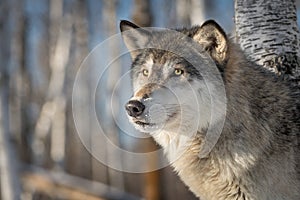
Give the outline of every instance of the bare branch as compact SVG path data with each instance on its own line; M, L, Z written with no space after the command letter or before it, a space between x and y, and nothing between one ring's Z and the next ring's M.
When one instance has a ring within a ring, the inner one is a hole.
M53 197L57 197L71 199L86 199L99 200L104 199L133 200L137 200L141 198L122 192L115 188L110 187L104 184L98 182L92 181L61 172L49 171L36 167L30 166L25 169L23 173L22 178L23 183L26 190L37 191L43 192Z

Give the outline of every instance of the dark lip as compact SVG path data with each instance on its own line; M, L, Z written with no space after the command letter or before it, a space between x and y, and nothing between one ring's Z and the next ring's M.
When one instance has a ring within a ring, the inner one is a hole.
M145 122L139 120L135 120L134 123L141 126L145 127L146 126L155 126L156 124L155 123L151 123ZM175 112L170 115L169 116L166 122L170 122L168 121L172 120L172 118L178 113L176 112Z
M137 121L133 122L141 126L154 126L155 124L154 123L150 123L139 121Z

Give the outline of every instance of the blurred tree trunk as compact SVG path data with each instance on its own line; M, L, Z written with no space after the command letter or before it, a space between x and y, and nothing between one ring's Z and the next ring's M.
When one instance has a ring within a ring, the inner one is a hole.
M24 21L23 4L15 0L11 0L13 1L8 1L10 6L9 10L8 19L6 23L10 25L10 29L9 33L10 39L10 45L8 48L9 53L9 57L5 57L8 61L8 65L6 65L9 73L10 78L9 83L9 114L9 129L11 136L15 139L18 144L20 156L23 160L28 161L29 155L29 146L25 139L27 134L23 131L25 126L22 120L22 109L25 100L23 79L22 73L24 69L22 68L23 62L23 41Z
M211 4L209 4L208 1L200 0L186 0L184 1L180 0L176 0L176 14L177 22L176 22L179 27L185 26L188 27L192 25L201 25L206 19L206 7Z
M95 0L89 0L87 4L88 12L89 36L89 50L91 51L100 43L103 38L103 22L104 24L103 18L101 10L103 9L103 1ZM108 184L109 182L108 171L108 167L102 163L94 157L92 157L91 164L92 176L93 180ZM96 139L99 134L105 134L98 132L98 121L94 120L90 120L89 125L91 137L90 139L91 145L92 150L99 149L100 146L103 147L105 146L105 142L101 140L100 141ZM95 108L99 108L99 106L101 111L107 106L105 100L105 95L100 95L105 93L103 91L105 88L105 84L99 86L99 92L94 93L90 88L89 95L91 99L94 94L96 99L101 99L97 101L97 105L91 105L91 110ZM97 69L94 70L96 71L92 71L87 76L89 77L89 85L91 85L99 80L99 72L103 69ZM88 61L94 66L98 66L98 59L91 56ZM107 155L107 149L102 147L102 155ZM95 68L91 67L91 70ZM106 160L106 158L103 159Z
M11 73L20 72L21 51L17 48L21 46L20 37L20 33L22 29L21 4L17 1L14 0L10 1L1 1L0 12L0 22L2 26L0 30L0 61L1 65L0 72L0 187L0 199L11 200L19 200L21 193L21 186L19 176L19 157L16 151L16 147L12 137L12 132L16 133L21 130L15 129L11 129L10 125L14 124L14 119L10 117L10 102L11 98L10 87L16 87L20 89L20 79L14 80L16 84L9 84L13 82L12 78L16 78L16 76L12 76ZM18 94L14 93L14 101L19 107L17 107L18 111L17 117L20 117L20 103L15 101ZM20 126L20 121L16 121L16 126ZM21 75L18 73L14 73L16 74Z
M118 100L112 99L112 95L114 92L118 93L119 91L114 91L116 85L121 75L120 61L117 59L108 66L107 71L107 76L105 88L103 94L110 94L105 96L105 108L103 108L105 119L106 120L102 120L103 130L109 140L110 141L117 146L120 146L120 133L114 118L113 115L113 110L118 112L119 108L119 104ZM103 8L103 19L110 19L108 20L104 20L104 28L106 31L106 36L110 36L114 35L117 31L116 20L116 12L118 4L118 0L111 0L109 1L104 1ZM122 170L122 160L121 153L118 149L114 149L112 145L109 144L106 146L107 150L107 163L111 166L119 166ZM124 190L124 178L123 173L112 168L108 167L109 184L122 190ZM119 50L120 48L115 40L109 40L109 49L108 56L109 60L113 60L118 57L120 52Z
M145 27L150 27L152 24L152 15L150 1L148 0L139 1L141 0L135 0L134 3L134 9L132 15L132 19L134 22L140 26Z
M40 140L46 140L47 148L47 154L52 159L48 159L47 164L48 168L54 161L54 165L62 167L64 157L65 145L66 115L65 117L66 98L63 92L65 81L65 70L69 57L71 38L71 32L72 22L70 15L66 15L61 24L57 21L62 18L62 12L63 2L51 0L50 3L50 20L49 24L50 44L49 61L51 73L46 96L35 127L35 133L36 137L34 139L36 143Z
M177 26L187 26L187 27L191 25L190 12L191 14L190 6L191 8L191 0L185 0L187 1L180 0L176 0L176 20Z
M49 133L42 135L40 135L34 131L36 124L42 105L47 94L47 90L49 75L49 50L48 52L49 39L48 28L49 20L48 16L49 12L49 4L48 0L24 0L25 23L24 42L25 42L24 49L24 61L26 76L24 80L29 84L27 89L26 87L27 99L25 110L26 116L24 116L25 123L27 124L27 138L31 143L32 158L33 162L39 165L47 165L47 162L51 160L50 157L48 142L49 144Z
M204 22L206 18L205 17L206 12L205 5L205 1L203 0L191 0L190 20L192 26L193 25L197 25L196 24L200 25Z
M70 52L69 59L67 63L66 70L66 82L65 91L67 98L67 103L66 112L67 117L66 138L66 154L65 159L66 171L72 174L74 174L85 178L92 179L91 160L91 155L84 146L80 140L77 131L82 131L76 129L74 122L72 108L72 95L74 82L77 71L78 72L81 63L84 59L88 53L88 35L87 31L88 29L86 21L87 14L87 10L86 4L82 1L65 0L64 7L64 16L65 17L71 20L69 21L65 19L64 23L72 23L72 30ZM79 95L84 97L89 95L89 76L80 85L80 90L78 93ZM90 137L90 115L82 115L81 119L85 125L84 130L87 134L86 133L87 137ZM83 97L82 105L87 105L88 103L84 101L85 99ZM78 96L74 98L79 98Z
M299 33L297 25L296 7L295 0L286 1L278 0L271 1L263 0L252 1L244 0L235 0L235 12L236 34L236 38L245 52L249 59L266 68L274 72L281 77L290 79L295 84L300 83L300 78L299 57L300 53L299 48Z
M9 87L8 89L9 75L6 69L1 68L0 101L0 171L1 177L0 175L1 189L1 195L3 199L11 200L15 200L19 199L21 190L18 169L19 168L18 163L18 156L15 151L14 143L12 141L11 135L9 129L9 113L8 109L9 105ZM2 58L0 63L5 63Z
M66 67L69 60L69 56L71 49L71 44L72 22L71 15L66 15L62 23L58 20L62 17L63 6L63 2L60 1L50 0L50 27L49 31L50 35L50 47L51 51L49 54L49 61L51 73L47 94L47 98L44 105L45 110L50 109L45 113L51 113L51 116L47 116L51 120L50 145L50 155L52 160L57 167L63 168L65 157L65 149L66 127L66 95L64 91L66 75ZM54 109L51 111L49 110Z

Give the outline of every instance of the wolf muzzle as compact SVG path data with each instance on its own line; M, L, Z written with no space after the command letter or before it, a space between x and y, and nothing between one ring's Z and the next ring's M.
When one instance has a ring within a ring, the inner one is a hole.
M129 116L133 117L137 117L141 115L145 109L145 105L141 102L137 100L130 100L125 106L127 112Z
M125 106L127 113L130 116L136 118L142 115L145 109L145 105L143 104L143 100L148 99L153 93L155 91L161 88L166 88L162 85L160 85L156 83L148 83L135 93L134 96L135 99L129 100L127 104Z

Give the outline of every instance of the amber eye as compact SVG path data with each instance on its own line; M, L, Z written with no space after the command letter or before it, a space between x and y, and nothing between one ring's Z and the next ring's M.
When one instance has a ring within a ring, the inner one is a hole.
M182 75L184 72L184 70L180 69L175 69L174 74L178 76Z
M148 76L149 75L149 71L147 69L143 69L142 72L144 76Z

